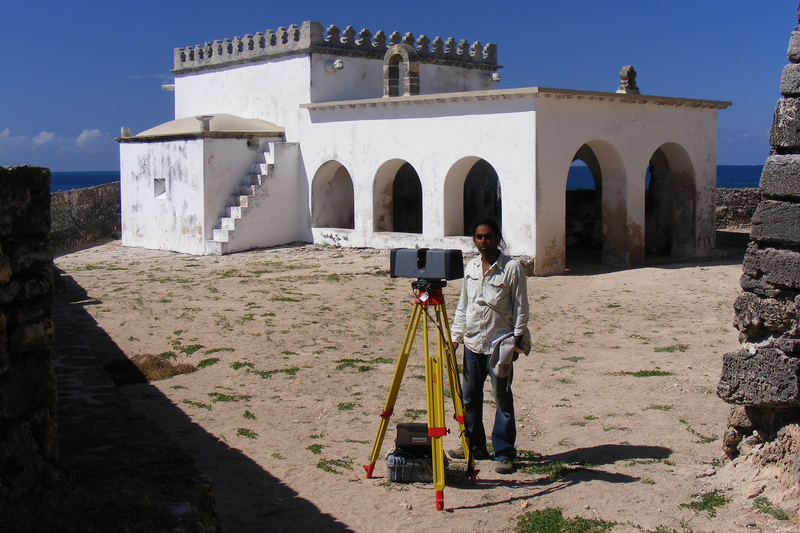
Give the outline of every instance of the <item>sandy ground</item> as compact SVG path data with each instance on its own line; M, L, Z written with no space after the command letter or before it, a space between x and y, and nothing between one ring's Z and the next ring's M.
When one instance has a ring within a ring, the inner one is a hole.
M215 479L217 510L227 533L269 531L514 531L519 514L559 506L567 517L599 518L620 523L613 531L756 531L798 531L796 520L780 521L753 509L753 492L771 498L776 507L796 509L796 503L776 500L778 492L771 477L724 459L720 442L730 408L715 396L722 355L738 346L731 305L739 290L740 262L726 261L668 264L634 270L574 270L567 276L528 279L534 351L516 363L514 386L519 450L528 452L514 475L495 474L492 461L480 461L477 485L456 478L444 489L445 511L436 512L432 485L388 483L382 455L371 480L360 465L367 464L413 303L410 280L388 277L388 252L300 246L215 257L200 257L123 247L116 241L55 258L55 265L86 291L74 299L72 316L105 363L116 357L174 352L175 360L202 367L196 372L153 383L122 387L137 409L153 419ZM425 421L425 387L421 338L418 334L382 451L389 449L394 437L394 421ZM712 517L685 506L715 488L731 500ZM450 401L446 406L449 434L444 439L445 450L460 443ZM462 282L456 280L444 288L448 312L453 313ZM570 469L554 479L533 471L550 467L562 460ZM490 428L494 410L488 381L485 420Z

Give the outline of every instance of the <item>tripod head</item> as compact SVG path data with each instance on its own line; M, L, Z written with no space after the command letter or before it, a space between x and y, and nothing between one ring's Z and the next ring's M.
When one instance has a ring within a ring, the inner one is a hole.
M445 280L423 279L418 279L410 284L414 290L418 291L425 292L433 290L440 290L448 284Z

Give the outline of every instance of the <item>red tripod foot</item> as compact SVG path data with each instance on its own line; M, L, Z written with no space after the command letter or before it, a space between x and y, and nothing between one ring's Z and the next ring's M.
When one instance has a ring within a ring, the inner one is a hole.
M439 490L435 492L436 504L436 509L441 512L444 508L444 504L443 491Z
M371 479L374 468L374 463L373 463L366 465L362 465L365 470L367 479Z

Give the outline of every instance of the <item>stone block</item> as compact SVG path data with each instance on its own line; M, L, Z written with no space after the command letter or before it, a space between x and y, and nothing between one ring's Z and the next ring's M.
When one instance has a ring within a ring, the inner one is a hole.
M767 296L769 291L777 287L795 289L800 289L800 252L786 249L778 249L770 247L761 247L756 243L750 243L743 261L743 269L742 288L756 293L760 290L764 291ZM744 276L749 276L748 287L745 287Z
M717 387L717 395L726 402L750 406L800 406L800 391L798 375L800 368L800 358L790 357L775 348L745 348L724 355L722 374Z
M800 32L794 30L791 35L789 43L787 52L787 56L788 60L792 63L800 63Z
M12 365L6 373L0 375L0 419L5 420L19 419L25 417L34 410L40 408L50 408L55 400L57 394L56 389L56 377L49 360L44 360L38 357L27 357L21 363Z
M8 339L8 343L9 351L13 353L20 353L43 349L51 349L52 345L54 330L54 325L52 320L48 318L40 318L20 325L9 332Z
M800 95L800 65L796 64L789 64L784 67L782 73L780 87L780 93L784 96L796 96Z
M769 140L770 144L776 148L789 148L800 147L800 100L792 97L786 97L778 100L775 110Z
M762 279L753 277L744 272L740 278L740 285L743 290L744 291L753 293L763 297L772 298L780 297L782 290Z
M47 268L52 262L52 258L46 240L31 238L20 239L8 242L4 245L4 251L10 262L13 274L16 274L32 268L37 269Z
M767 198L775 198L800 199L800 155L796 154L787 154L785 155L772 155L768 157L761 174L760 185L761 194ZM793 65L799 67L800 65Z
M796 335L798 331L798 322L796 306L794 300L787 300L771 298L763 298L755 294L746 292L739 295L734 303L735 318L734 325L748 340L757 340L771 335L779 336L785 333L789 335Z
M751 240L761 243L777 243L788 246L800 246L800 204L789 202L773 200L762 200L753 216L751 227Z
M7 236L12 234L29 236L36 235L43 237L49 232L50 224L50 170L43 167L20 166L18 167L0 167L0 196L4 202L4 207L0 212L0 236Z

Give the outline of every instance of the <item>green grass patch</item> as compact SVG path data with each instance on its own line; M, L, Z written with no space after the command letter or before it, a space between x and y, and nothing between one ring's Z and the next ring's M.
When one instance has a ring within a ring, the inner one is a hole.
M711 436L705 436L699 433L691 427L687 421L683 419L680 419L679 422L685 425L687 431L694 435L700 439L695 443L708 443L715 442L719 437L713 433Z
M248 410L246 410L243 415L244 418L251 420L256 420L256 416L251 412Z
M787 513L780 509L775 508L769 500L766 497L760 496L753 499L753 508L763 513L768 514L781 521L784 521L790 519Z
M532 511L517 517L517 532L522 533L603 533L610 532L617 523L598 519L587 519L576 517L569 519L563 517L561 508L547 508L542 510Z
M337 404L337 409L340 411L348 411L352 410L356 406L355 402L344 402L346 403L341 403Z
M571 357L563 357L562 360L569 361L573 363L576 363L586 358L578 356L573 356Z
M404 417L411 419L412 421L416 421L416 420L424 415L427 415L427 409L406 409L404 412Z
M394 362L390 358L384 357L377 357L369 359L350 358L338 359L333 362L337 364L336 369L339 370L343 370L348 368L352 368L359 372L366 372L375 369L377 364L386 364Z
M647 465L659 463L669 466L676 466L676 463L666 459L633 459L626 464L626 466Z
M725 505L731 501L730 499L725 497L718 489L714 491L709 493L692 495L692 498L699 498L698 500L689 503L680 504L679 507L692 509L697 512L705 511L710 519L716 517L716 509Z
M651 405L645 408L642 409L645 410L651 410L670 411L673 407L673 405L663 404L651 404Z
M205 409L209 411L213 408L210 405L199 402L192 401L187 399L184 399L182 403L193 406L194 407Z
M166 352L162 352L157 355L158 358L166 360L167 359L177 359L177 355L172 351L164 351Z
M675 375L671 372L665 371L658 369L653 370L643 370L634 372L628 371L615 372L609 373L609 375L620 376L630 376L639 378L648 377L659 377Z
M299 371L299 367L291 367L287 368L263 371L251 369L246 370L257 375L263 379L271 378L273 375L282 373L289 376L293 376Z
M224 347L220 348L213 348L205 351L204 353L208 355L209 354L217 353L222 352L233 352L236 350L233 348L227 347Z
M213 365L219 362L220 360L221 359L214 357L216 358L208 358L200 361L197 365L198 369L200 369L208 367Z
M246 395L238 395L234 394L230 395L219 393L214 392L212 393L207 393L213 403L220 402L229 402L250 401L252 398L252 396Z
M311 451L313 454L318 455L322 452L323 445L317 444L313 444L306 447L307 450Z
M238 370L242 368L248 368L253 369L254 367L253 363L247 362L237 361L230 364L230 368L235 369L233 370Z
M685 352L689 347L689 345L683 344L675 344L670 346L660 347L654 347L654 352L663 352L672 353L680 351L681 352Z
M653 479L648 477L641 480L641 483L649 485L655 485L656 483Z
M271 298L271 301L284 302L290 302L297 303L301 301L300 299L284 296L276 296Z
M326 472L340 475L344 473L342 470L352 470L353 460L348 457L340 459L322 459L317 463L316 467Z
M191 355L205 346L196 344L185 346L181 346L179 343L177 344L174 343L173 345L176 350L181 352L187 355Z
M590 468L593 465L587 464L568 464L561 461L546 461L542 462L530 464L520 467L519 471L526 474L541 476L548 480L556 480L570 473Z
M238 428L237 431L237 436L242 436L253 440L257 438L258 436L259 435L252 430L247 428Z

